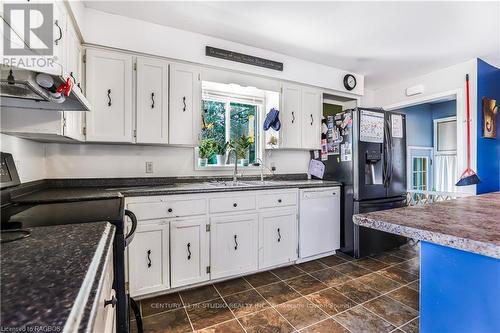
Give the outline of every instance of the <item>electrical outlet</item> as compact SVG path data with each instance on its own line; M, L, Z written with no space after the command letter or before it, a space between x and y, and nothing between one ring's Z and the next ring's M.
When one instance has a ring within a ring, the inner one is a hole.
M148 174L154 173L153 164L153 162L146 162L145 165L145 170L146 168L145 172Z

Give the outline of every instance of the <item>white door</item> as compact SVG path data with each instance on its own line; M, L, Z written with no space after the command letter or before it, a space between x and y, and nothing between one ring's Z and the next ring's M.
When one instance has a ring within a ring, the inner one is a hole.
M321 118L322 96L321 92L317 90L307 88L303 88L302 93L302 106L301 110L302 116L302 148L313 149L321 149L321 135L320 128Z
M170 91L169 128L169 144L196 145L199 132L201 128L201 83L200 72L197 67L181 64L170 64Z
M211 218L211 252L211 278L213 279L230 276L250 271L257 270L258 242L257 236L258 220L257 214L242 214L240 215L215 217Z
M205 217L189 218L170 221L170 233L171 283L172 288L209 280L209 275L206 270L209 265L209 233L206 228L207 224Z
M128 248L128 259L129 279L130 293L132 297L159 291L165 290L169 288L169 228L168 221L164 220L157 220L153 221L139 221L134 238Z
M168 143L168 63L162 60L146 58L137 58L137 128L137 143Z
M284 84L282 92L282 113L281 111L282 119L282 148L301 148L301 87L293 85Z
M277 265L293 261L297 258L297 213L295 209L278 209L264 212L260 214L259 221L259 269Z
M132 132L132 98L133 94L132 87L132 56L128 54L107 51L88 49L86 55L86 96L92 105L92 110L86 114L87 137L87 141L116 142L132 142L133 137Z

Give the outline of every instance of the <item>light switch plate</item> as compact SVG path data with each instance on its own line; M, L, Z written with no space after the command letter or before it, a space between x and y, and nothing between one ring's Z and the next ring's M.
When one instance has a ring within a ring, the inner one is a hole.
M148 174L154 173L153 164L153 162L146 162L145 165L146 171L144 171Z

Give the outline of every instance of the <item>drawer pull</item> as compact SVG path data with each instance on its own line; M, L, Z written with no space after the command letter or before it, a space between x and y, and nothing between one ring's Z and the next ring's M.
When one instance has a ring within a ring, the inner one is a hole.
M114 308L117 303L117 300L115 296L111 296L113 297L109 300L105 300L104 303L104 307L109 306L107 305L111 305Z
M171 213L173 212L173 209L172 208L168 208L168 212Z
M237 203L233 203L233 207L237 207Z
M111 89L108 89L107 93L108 101L108 106L110 107L112 104L111 93Z
M278 203L281 203L282 201L282 199L278 199Z
M234 249L237 250L238 246L237 237L237 235L234 235L234 241L235 245Z
M148 263L147 265L149 269L152 265L152 262L150 256L152 251L150 250L147 251L147 256Z
M186 110L186 98L184 95L182 100L183 102L183 112L187 111Z
M281 240L280 228L277 229L278 237L277 241L280 242Z
M190 248L191 244L189 242L187 245L188 256L187 259L190 260L191 258L191 252Z

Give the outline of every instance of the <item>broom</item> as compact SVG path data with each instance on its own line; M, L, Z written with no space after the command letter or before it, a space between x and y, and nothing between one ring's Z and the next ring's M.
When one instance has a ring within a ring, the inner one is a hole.
M467 167L460 177L459 181L456 184L456 186L464 186L478 184L480 180L476 173L471 169L470 164L470 103L469 80L469 76L470 75L466 74L466 101L467 105L466 106L467 128Z

